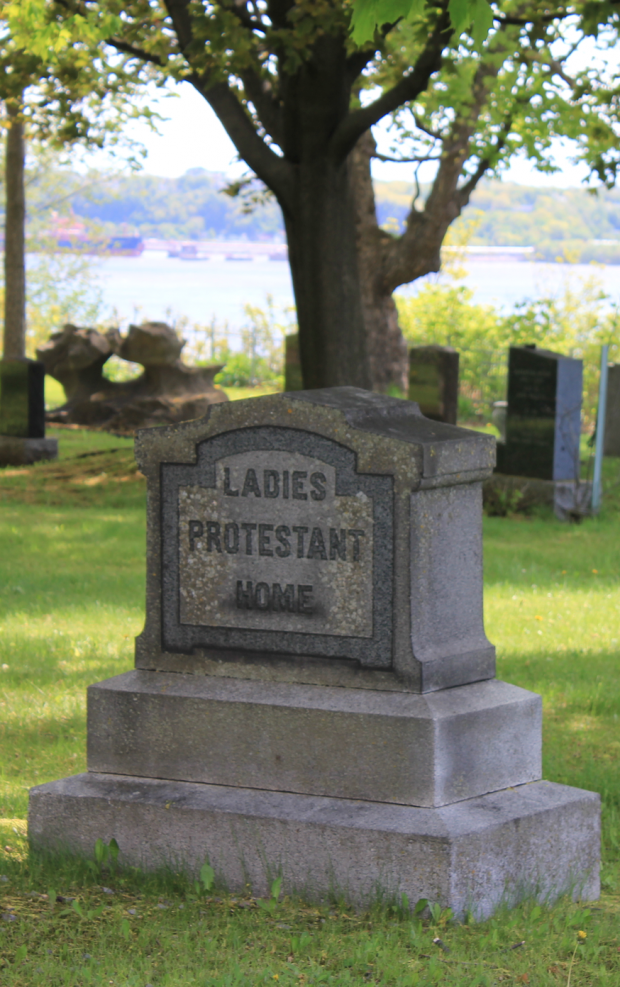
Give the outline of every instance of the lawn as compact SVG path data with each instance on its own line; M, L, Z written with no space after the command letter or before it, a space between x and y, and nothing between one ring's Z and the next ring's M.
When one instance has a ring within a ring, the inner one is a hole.
M133 638L141 630L144 612L144 480L136 470L130 441L99 433L60 428L60 461L0 472L1 533L0 580L0 872L0 982L13 987L38 984L199 985L301 984L490 985L498 983L545 985L614 985L620 984L620 814L620 678L618 668L620 633L619 555L620 511L610 496L600 517L565 526L549 517L485 518L485 608L488 637L498 646L500 678L542 693L544 705L545 778L600 791L604 802L603 899L595 904L560 902L551 909L528 904L485 923L456 925L437 909L421 923L398 903L359 916L343 902L329 902L318 908L291 899L257 902L250 894L234 896L173 874L146 877L135 872L116 873L112 862L57 861L29 855L24 831L29 786L85 770L85 686L132 667ZM610 483L618 463L607 464Z

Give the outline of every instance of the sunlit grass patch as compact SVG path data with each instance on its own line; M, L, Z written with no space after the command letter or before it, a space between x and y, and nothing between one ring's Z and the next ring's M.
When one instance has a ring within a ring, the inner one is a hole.
M620 630L620 519L611 512L575 527L549 519L485 519L485 603L487 634L497 646L499 677L542 694L544 709L544 773L548 779L600 791L603 797L604 895L598 904L561 902L550 909L528 903L484 923L455 925L444 911L417 924L401 905L358 914L337 900L314 906L291 898L280 902L270 915L250 895L229 895L224 888L201 896L181 874L148 876L102 868L95 873L84 861L43 858L29 853L24 831L28 787L85 770L85 702L87 685L132 668L134 639L143 627L145 558L144 481L136 476L130 444L114 454L97 448L101 433L80 433L79 441L93 443L96 456L62 461L63 477L40 466L20 475L29 503L14 490L18 478L0 476L0 650L0 914L14 917L0 920L0 983L15 987L100 984L126 987L330 984L339 987L369 983L390 985L480 987L502 984L566 985L570 969L572 987L616 987L620 980L620 678L618 674ZM98 456L107 456L136 480L85 487L79 480L104 472Z

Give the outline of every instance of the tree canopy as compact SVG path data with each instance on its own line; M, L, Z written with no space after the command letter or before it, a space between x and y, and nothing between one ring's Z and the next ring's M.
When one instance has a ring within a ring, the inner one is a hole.
M437 267L442 236L467 203L480 178L521 148L544 168L554 136L568 136L601 180L613 185L618 167L617 86L604 58L617 38L618 6L604 0L568 4L546 0L504 0L489 6L486 0L402 0L321 0L130 0L10 0L6 8L14 38L28 51L48 61L73 52L78 60L98 59L102 80L122 65L141 78L175 79L193 85L214 109L244 161L276 196L284 216L299 320L302 368L307 386L371 383L370 359L365 330L356 213L349 157L371 126L393 114L411 162L434 161L438 172L424 207L413 206L402 242L393 245L372 235L382 249L383 291Z

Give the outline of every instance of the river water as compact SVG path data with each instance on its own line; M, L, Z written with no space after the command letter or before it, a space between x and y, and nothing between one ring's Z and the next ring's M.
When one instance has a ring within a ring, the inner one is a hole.
M186 261L170 258L162 251L145 251L141 257L109 257L94 261L107 313L115 310L124 322L148 319L174 321L184 316L192 323L207 324L213 317L219 325L228 322L230 342L234 346L238 341L240 328L244 322L244 304L264 306L270 294L278 311L293 305L293 294L287 262L263 260L243 261L208 260ZM509 260L477 261L467 259L463 283L473 290L475 302L493 304L507 312L522 300L561 293L565 285L575 288L589 278L596 277L601 287L615 301L620 302L620 266L552 264ZM398 289L401 294L415 294L423 281ZM451 280L442 274L433 279Z

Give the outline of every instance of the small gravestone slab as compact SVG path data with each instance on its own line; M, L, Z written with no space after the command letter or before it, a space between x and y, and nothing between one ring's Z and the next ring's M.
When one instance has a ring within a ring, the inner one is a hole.
M0 364L0 465L24 465L42 459L48 459L57 457L57 440L45 438L45 408L44 389L45 369L42 363L28 359L1 359Z
M538 478L553 481L577 480L579 476L579 445L580 441L583 367L582 361L531 346L510 347L508 381L508 404L506 420L506 442L498 458L498 471L505 474Z
M620 457L620 364L609 365L608 372L608 383L604 445L604 456Z
M285 364L284 368L285 384L285 392L303 390L303 378L301 366L299 347L299 336L296 332L295 334L289 334L285 336Z
M417 402L422 413L430 419L456 425L458 409L459 355L453 348L434 345L420 347L412 347L409 352L409 400Z
M43 438L45 434L45 413L44 388L45 368L41 362L25 359L2 359L0 363L0 434L26 438Z

